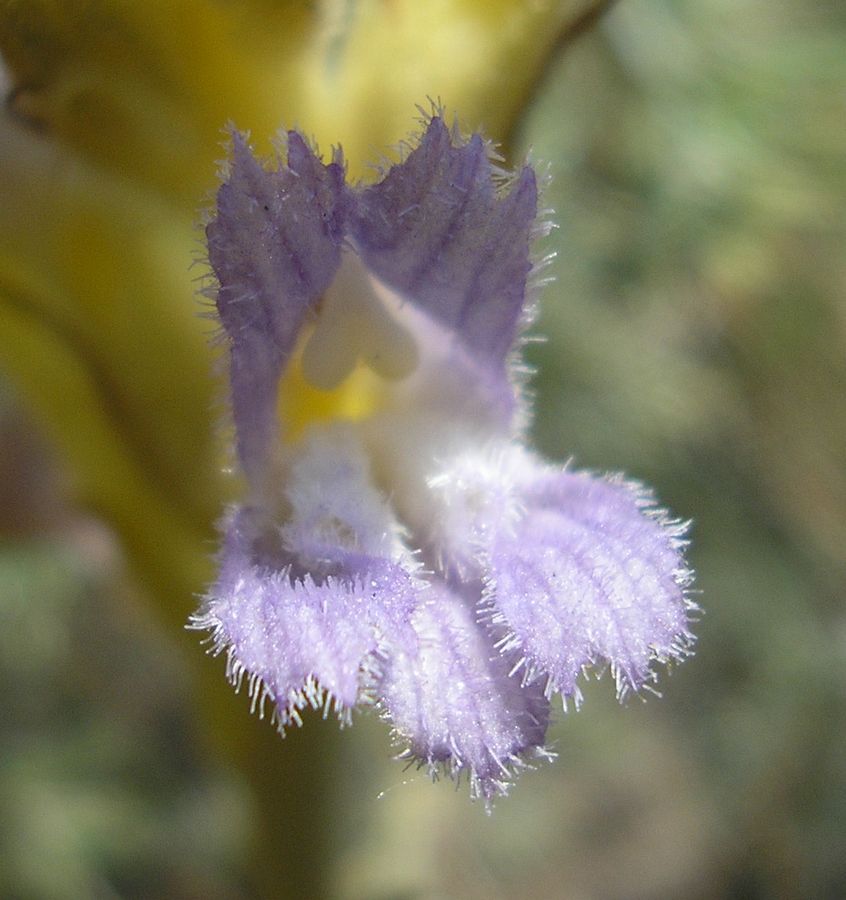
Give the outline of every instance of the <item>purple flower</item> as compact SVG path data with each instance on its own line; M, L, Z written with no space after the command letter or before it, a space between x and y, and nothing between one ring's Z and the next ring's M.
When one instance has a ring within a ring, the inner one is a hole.
M691 649L689 573L682 556L685 526L657 509L648 490L616 477L600 478L547 464L526 448L523 437L527 416L515 346L532 315L536 278L529 247L540 232L536 176L528 165L512 175L497 167L491 147L478 134L464 139L434 114L413 147L371 187L347 186L340 151L325 165L298 132L287 133L287 160L267 169L254 159L243 136L232 133L232 155L207 233L216 308L228 342L232 407L238 457L249 493L224 519L220 572L192 626L211 631L213 653L226 651L228 677L237 686L247 676L254 709L270 701L281 729L299 722L305 706L333 710L346 724L354 706L374 706L389 720L406 757L436 773L467 774L474 797L504 793L515 770L543 754L552 695L579 702L579 676L591 666L611 666L620 697L654 681L654 664L682 658ZM332 417L315 414L303 433L277 414L281 383L302 378Z

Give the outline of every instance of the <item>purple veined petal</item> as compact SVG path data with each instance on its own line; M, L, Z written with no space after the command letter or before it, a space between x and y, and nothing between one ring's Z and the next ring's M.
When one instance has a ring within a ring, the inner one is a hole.
M527 513L514 528L502 531L491 543L486 601L490 622L509 631L501 646L504 651L517 654L527 681L545 675L547 693L558 691L579 701L578 678L585 667L607 661L613 669L620 697L655 680L652 664L685 657L691 647L690 614L695 608L685 594L692 577L682 557L684 525L670 520L654 509L652 496L633 485L570 472L539 469L535 478L523 484Z
M397 634L407 627L411 611L417 604L418 587L409 574L387 560L358 556L356 569L318 581L307 575L299 579L292 578L290 567L274 568L255 561L252 547L255 539L252 510L241 508L230 513L225 532L219 578L211 588L199 613L191 621L191 628L210 631L212 653L227 653L227 676L237 690L246 675L253 707L262 713L267 699L274 703L280 728L301 722L300 711L307 706L324 708L324 715L333 707L343 724L349 721L353 705L373 700L370 693L378 666L378 649L385 633Z
M343 167L339 153L329 165L322 164L297 131L288 133L287 165L280 163L275 171L267 171L253 156L243 136L232 131L232 158L226 180L219 188L215 213L206 228L209 259L218 283L215 300L220 321L230 342L230 372L232 407L239 457L244 471L256 485L264 471L276 431L276 402L278 379L298 337L306 313L330 283L339 265L347 203Z
M361 191L350 219L350 232L359 255L373 274L459 338L473 357L503 376L506 357L514 343L524 309L527 278L532 267L529 247L537 211L537 187L533 171L526 166L513 180L506 194L497 189L485 141L476 133L466 143L456 142L441 117L433 116L418 146L410 151L404 161L390 169L381 182Z
M507 661L495 651L489 631L477 622L473 607L443 585L434 585L428 601L420 606L412 619L412 630L389 642L378 689L385 714L392 723L399 741L406 747L401 756L427 767L434 778L441 768L454 778L467 773L473 795L487 799L506 793L514 769L523 766L526 754L549 755L543 748L550 707L538 685L523 686L518 678L509 677Z

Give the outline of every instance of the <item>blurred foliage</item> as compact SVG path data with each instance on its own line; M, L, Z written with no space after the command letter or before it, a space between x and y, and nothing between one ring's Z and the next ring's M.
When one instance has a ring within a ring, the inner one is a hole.
M243 786L206 759L189 712L188 676L182 658L144 612L143 598L127 579L113 535L98 522L73 514L45 498L20 515L23 497L16 495L3 508L4 543L0 546L0 822L0 897L9 898L205 897L221 900L243 896L243 864L250 807ZM4 403L0 415L0 432L5 478L24 488L35 487L30 459L38 459L40 478L55 476L43 447L25 428L18 412Z
M513 159L528 147L552 169L548 200L561 227L549 240L557 282L547 290L531 359L538 369L536 439L546 454L598 469L622 469L654 485L667 506L694 519L692 556L704 609L697 657L662 682L664 699L617 709L607 680L589 687L584 709L559 720L553 733L560 759L523 779L490 817L449 785L436 786L388 761L386 728L362 717L341 742L325 815L332 851L319 872L339 898L621 898L838 898L846 895L846 615L846 309L844 111L846 13L839 4L752 0L623 0L596 30L578 40L552 68L516 134ZM244 787L209 763L194 733L175 644L148 621L109 534L61 504L62 473L8 402L0 419L4 481L25 489L3 497L4 548L0 554L0 668L2 672L0 895L14 897L247 897L242 855L252 807ZM327 724L309 720L305 728L325 733Z

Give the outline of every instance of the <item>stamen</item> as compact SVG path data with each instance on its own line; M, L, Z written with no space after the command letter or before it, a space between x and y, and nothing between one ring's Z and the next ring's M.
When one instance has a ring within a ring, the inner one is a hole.
M418 351L414 340L408 329L397 320L389 306L398 306L399 299L384 287L376 284L353 254L345 253L337 276L325 294L317 324L305 347L301 361L303 376L315 387L327 391L337 388L353 371L359 359L377 374L388 380L399 380L412 373L418 364Z

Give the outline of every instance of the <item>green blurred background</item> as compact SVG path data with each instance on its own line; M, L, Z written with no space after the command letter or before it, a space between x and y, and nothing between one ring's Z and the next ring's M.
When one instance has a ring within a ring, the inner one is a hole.
M691 556L704 609L696 657L662 680L663 698L617 708L608 679L589 685L583 710L559 717L551 734L559 759L523 777L490 817L449 784L433 785L391 761L386 727L366 716L335 741L336 725L313 718L286 739L337 754L322 815L328 833L315 877L337 898L621 898L841 898L846 896L846 626L843 601L846 547L846 232L846 9L841 3L747 0L623 0L590 32L561 48L513 136L510 155L548 162L552 179L547 198L560 226L543 248L557 253L538 328L547 340L529 348L536 369L536 441L546 455L598 470L622 470L653 485L666 506L694 522ZM253 799L241 778L205 753L192 716L192 674L174 637L152 619L109 528L67 503L65 472L4 382L0 392L0 896L12 898L238 898L251 896L247 857Z

